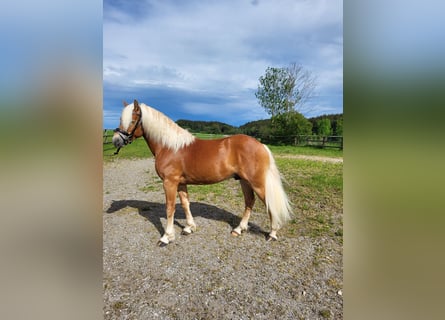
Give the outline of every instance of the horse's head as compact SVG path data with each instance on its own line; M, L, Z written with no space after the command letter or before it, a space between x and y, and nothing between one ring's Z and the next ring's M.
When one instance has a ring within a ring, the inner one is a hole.
M120 123L119 127L114 130L114 134L112 140L115 147L119 149L124 146L130 143L135 139L143 135L142 122L141 124L142 113L141 109L136 99L133 104L128 104L124 101L124 108L122 112Z

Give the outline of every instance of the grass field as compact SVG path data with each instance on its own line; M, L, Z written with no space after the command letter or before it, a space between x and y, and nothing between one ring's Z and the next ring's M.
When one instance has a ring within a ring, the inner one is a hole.
M310 160L293 157L287 157L287 155L298 155L339 158L343 156L343 150L323 149L308 147L274 146L269 146L275 157L277 165L285 180L284 184L295 213L293 218L285 230L290 236L305 235L313 237L328 237L341 244L343 240L343 225L342 221L343 205L343 162L336 163ZM218 184L199 186L189 186L189 191L194 201L222 204L228 208L240 208L244 206L242 193L238 182L232 179ZM152 157L144 139L138 139L131 144L122 149L117 156L112 155L115 150L112 144L104 144L104 161L112 161L119 158L139 158ZM146 183L142 191L162 191L162 183L160 179L155 179ZM263 211L264 207L261 202L257 201L255 206L257 211Z
M128 158L126 159L153 157L144 139L140 138L135 140L132 144L128 145L121 149L118 155L114 156L113 154L117 149L110 143L103 145L103 157L105 162L114 158ZM343 157L343 150L333 149L330 148L324 149L314 147L292 146L269 146L270 150L275 154L294 155L298 155L319 156L339 158ZM223 137L223 135L199 134L194 134L201 139L215 139ZM112 130L108 130L107 135L112 136ZM109 137L107 141L111 141L111 137Z
M273 154L298 155L319 156L326 157L330 157L339 158L343 157L343 150L328 148L324 149L315 147L307 146L276 146L268 145Z

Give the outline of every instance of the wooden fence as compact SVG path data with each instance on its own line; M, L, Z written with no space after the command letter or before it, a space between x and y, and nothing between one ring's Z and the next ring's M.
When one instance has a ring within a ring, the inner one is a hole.
M223 137L225 137L228 135L217 134L197 133L192 133L192 134L201 139L215 139ZM103 144L108 144L112 143L112 137L114 133L113 130L109 129L104 129L103 132Z
M294 136L293 138L294 140L293 145L300 146L311 146L323 148L337 148L342 150L343 148L343 136L328 136L324 137L314 136Z
M341 150L343 149L343 136L329 136L325 137L313 136L308 136L297 135L293 136L270 136L265 143L276 144L292 145L297 146L310 146L322 148L337 148ZM113 130L107 129L103 129L103 144L107 144L112 143ZM193 133L193 134L205 139L218 138L222 135L207 134L197 133Z
M113 130L108 129L104 129L103 132L103 144L108 144L112 143Z
M342 150L343 148L343 136L328 136L324 137L312 135L299 135L277 136L271 135L258 140L266 144L277 145L282 145L305 146L309 146L321 148L336 148Z

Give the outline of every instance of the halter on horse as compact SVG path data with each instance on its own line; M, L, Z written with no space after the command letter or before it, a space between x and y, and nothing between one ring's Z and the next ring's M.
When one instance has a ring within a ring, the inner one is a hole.
M133 126L129 134L127 131L126 131L119 127L114 130L116 136L116 134L120 137L115 139L113 136L113 141L114 145L118 148L114 154L114 156L118 154L122 146L126 145L132 142L133 135L135 131L139 125L141 121L142 115L139 109L139 112L137 112L133 111L133 116L136 115L138 120L134 121L133 119L129 126Z
M240 180L245 202L245 210L239 226L232 230L232 235L237 236L247 230L248 222L255 200L255 194L265 203L271 222L271 231L266 240L277 240L276 232L289 220L291 208L281 182L281 178L273 157L269 149L254 138L244 135L236 135L221 139L209 140L196 139L192 134L176 125L173 121L160 112L144 104L140 104L135 99L133 104L124 104L120 125L115 131L113 138L113 143L118 149L130 143L137 138L143 136L155 158L155 168L163 183L166 199L167 224L164 235L160 239L158 244L163 247L176 238L173 227L176 197L177 192L186 216L186 224L182 233L188 235L197 229L191 212L187 188L187 184L212 184L231 178Z

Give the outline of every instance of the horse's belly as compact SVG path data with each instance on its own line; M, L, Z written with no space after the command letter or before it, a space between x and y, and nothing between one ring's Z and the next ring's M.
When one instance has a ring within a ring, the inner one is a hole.
M184 176L184 182L182 183L189 184L211 184L220 182L226 180L230 178L238 178L237 174L232 170L213 170L212 172L203 170L199 172L187 172Z

